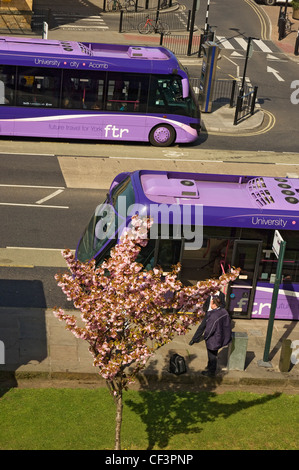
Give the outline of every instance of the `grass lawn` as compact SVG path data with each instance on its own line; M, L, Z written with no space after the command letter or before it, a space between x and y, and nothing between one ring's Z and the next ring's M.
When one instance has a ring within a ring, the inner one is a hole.
M129 450L178 450L267 449L299 449L299 395L294 396L279 394L260 395L247 392L229 392L219 395L210 392L182 393L159 391L126 391L124 395L124 402L122 436L122 448ZM0 415L1 419L0 436L0 450L44 450L114 449L115 406L112 398L105 388L92 389L19 389L15 388L5 392L0 390Z

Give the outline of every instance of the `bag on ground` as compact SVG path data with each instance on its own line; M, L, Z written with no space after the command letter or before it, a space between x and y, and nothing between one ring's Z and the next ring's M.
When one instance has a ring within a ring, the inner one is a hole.
M175 374L175 375L179 375L185 373L186 373L187 370L185 360L181 355L174 353L170 358L169 372Z

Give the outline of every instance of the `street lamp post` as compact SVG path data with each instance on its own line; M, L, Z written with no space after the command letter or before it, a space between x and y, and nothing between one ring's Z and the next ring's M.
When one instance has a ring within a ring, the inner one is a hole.
M252 54L252 40L257 38L249 37L248 40L246 55L244 67L243 73L242 82L240 93L241 96L243 96L244 92L245 80L247 67L248 61Z
M191 54L192 47L193 33L194 29L195 17L196 12L199 8L200 4L200 0L193 0L192 10L191 17L190 29L189 36L188 46L187 55L190 56Z

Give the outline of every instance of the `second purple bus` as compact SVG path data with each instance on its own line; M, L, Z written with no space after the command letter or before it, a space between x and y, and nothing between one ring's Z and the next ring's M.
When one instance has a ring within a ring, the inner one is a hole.
M283 281L280 286L275 319L299 320L299 179L230 175L224 175L142 170L118 175L112 183L105 201L97 207L77 247L76 256L82 262L95 258L97 264L107 257L118 239L124 226L129 224L132 214L137 211L140 215L150 215L154 219L153 232L146 247L142 249L138 260L148 269L159 264L166 273L178 261L182 262L181 281L187 284L219 276L233 266L241 268L240 277L229 286L227 294L227 309L235 318L268 318L276 272L277 260L272 248L276 229L287 243L283 267Z
M162 47L143 47L112 44L82 43L78 42L7 37L0 37L0 135L53 138L110 140L118 142L129 141L149 142L156 146L168 146L174 143L190 143L197 139L200 129L200 113L197 101L190 86L186 70L182 68L173 53Z

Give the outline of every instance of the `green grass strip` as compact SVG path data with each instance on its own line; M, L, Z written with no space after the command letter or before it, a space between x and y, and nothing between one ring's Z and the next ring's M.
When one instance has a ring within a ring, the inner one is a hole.
M199 450L203 449L212 450L263 450L298 449L299 435L299 395L271 394L260 395L248 392L229 392L217 395L211 392L187 392L181 393L162 391L129 391L124 393L124 403L122 437L122 448L129 450ZM105 388L91 389L19 389L15 388L8 391L0 390L0 415L1 419L0 436L0 450L98 450L114 448L115 406L112 398Z

